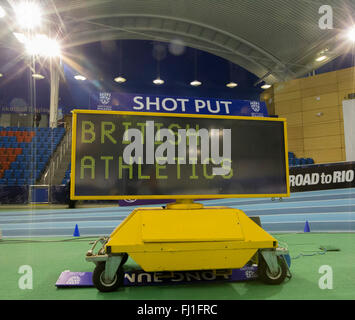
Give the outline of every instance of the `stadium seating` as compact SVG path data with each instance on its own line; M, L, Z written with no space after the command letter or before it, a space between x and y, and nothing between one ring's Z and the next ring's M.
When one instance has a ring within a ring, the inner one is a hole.
M289 166L292 167L304 165L309 165L314 164L314 160L311 158L297 158L293 152L288 152L288 154Z
M40 178L50 159L65 133L65 128L37 128L15 127L0 127L0 185L21 185L34 184Z

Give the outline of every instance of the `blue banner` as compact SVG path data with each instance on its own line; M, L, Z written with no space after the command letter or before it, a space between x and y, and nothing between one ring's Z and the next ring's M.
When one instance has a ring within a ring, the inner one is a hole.
M175 113L198 114L230 115L237 116L250 116L267 117L268 115L266 104L259 101L237 100L218 99L206 98L184 97L163 96L132 94L111 92L99 92L91 97L91 105L90 109L98 110L121 111L131 111Z
M267 117L268 114L265 102L244 100L217 99L211 98L182 97L170 96L147 95L111 92L98 92L90 97L90 105L86 107L66 106L61 106L58 110L60 114L69 114L73 109L77 109L125 111L160 112L175 113L225 115L242 116L248 116ZM28 106L0 106L0 113L34 113L33 108ZM49 105L48 107L36 108L36 112L49 114Z
M47 108L41 107L37 107L34 109L33 107L29 106L0 106L0 113L16 113L27 114L34 113L49 114L49 105Z

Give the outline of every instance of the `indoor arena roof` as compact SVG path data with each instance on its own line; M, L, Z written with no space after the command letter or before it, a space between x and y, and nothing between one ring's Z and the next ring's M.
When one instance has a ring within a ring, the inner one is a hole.
M241 66L258 77L257 83L264 81L270 84L305 75L349 50L350 44L344 38L344 33L353 23L351 19L355 12L355 2L351 0L329 0L325 3L332 8L333 18L333 29L321 29L319 23L326 12L321 9L324 1L310 0L150 0L41 0L41 4L45 13L46 20L52 23L52 32L56 32L64 50L85 44L107 40L131 39L154 40L166 42L176 42L214 54ZM327 59L319 62L315 59L326 52ZM5 2L4 6L10 6L12 1ZM2 45L5 36L0 34ZM327 19L328 26L331 21Z

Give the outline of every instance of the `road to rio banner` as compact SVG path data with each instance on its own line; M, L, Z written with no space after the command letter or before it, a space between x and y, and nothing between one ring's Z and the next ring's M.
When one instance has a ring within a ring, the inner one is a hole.
M260 197L289 196L288 162L286 124L284 119L246 117L132 112L74 110L73 118L71 199L181 199L243 197Z

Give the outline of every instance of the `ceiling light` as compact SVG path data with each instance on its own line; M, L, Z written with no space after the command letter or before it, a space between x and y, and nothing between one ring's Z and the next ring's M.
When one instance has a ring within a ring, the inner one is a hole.
M355 42L355 26L354 26L350 28L347 34L348 39L353 42Z
M4 74L0 73L0 78L4 76L2 75Z
M154 80L153 79L153 83L157 85L161 85L164 84L164 80L163 80L159 78L158 78Z
M319 62L323 61L327 59L327 56L323 55L317 58L316 59L317 62Z
M40 7L35 3L31 1L25 1L16 6L14 10L16 14L18 24L23 28L28 29L33 29L38 26L40 25L42 19L41 18L42 15Z
M1 18L5 17L6 13L4 9L0 6L0 18Z
M81 81L85 81L86 79L87 78L81 75L76 75L73 77L77 80Z
M46 78L42 75L40 74L32 74L32 76L34 79L38 79L38 80Z
M272 86L269 84L265 84L260 87L263 89L268 89Z
M199 86L202 84L200 81L196 80L193 81L189 84L192 86L196 86L194 87Z
M60 56L60 47L57 41L50 39L45 35L36 35L31 39L26 39L26 37L22 37L20 33L16 35L18 36L14 35L18 38L19 35L21 40L25 41L26 52L31 55L38 55L48 57L55 57Z
M119 76L119 77L114 78L114 81L118 83L122 83L126 82L126 79L123 77Z
M24 34L22 33L13 33L13 34L19 42L25 44L28 40Z
M234 82L229 82L229 83L225 85L229 88L234 88L238 86L238 84Z

